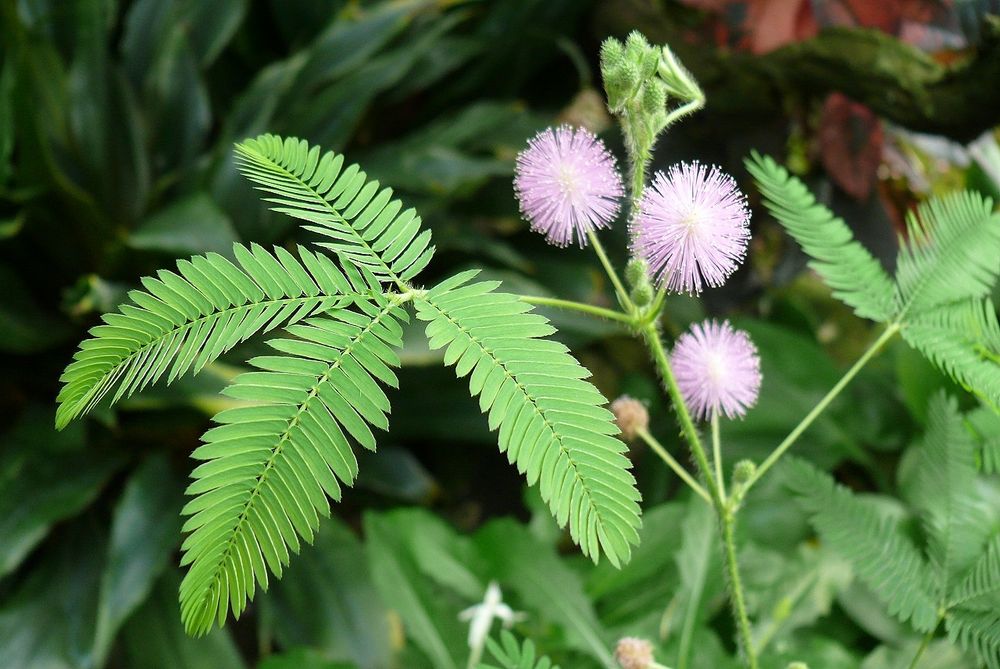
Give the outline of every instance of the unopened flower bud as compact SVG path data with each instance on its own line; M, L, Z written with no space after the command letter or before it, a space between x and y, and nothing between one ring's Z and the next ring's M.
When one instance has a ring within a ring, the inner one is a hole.
M648 265L644 259L640 258L633 258L628 263L625 270L625 278L630 287L635 287L648 279Z
M803 662L796 661L788 664L786 669L809 669L808 665Z
M654 291L652 285L647 281L634 287L630 292L630 298L635 305L639 307L644 307L652 302L654 295Z
M742 460L736 463L733 472L732 483L734 488L743 486L753 477L756 472L756 467L755 463L749 460Z
M625 637L619 640L615 650L615 658L622 669L650 669L653 665L653 647L649 641L633 637Z
M663 112L666 106L667 96L666 86L660 80L652 79L647 82L643 88L641 101L643 112L647 115L652 116L657 115Z
M649 417L646 407L639 401L626 395L622 395L609 405L615 417L616 423L621 431L623 439L627 441L633 441L641 431L648 429Z

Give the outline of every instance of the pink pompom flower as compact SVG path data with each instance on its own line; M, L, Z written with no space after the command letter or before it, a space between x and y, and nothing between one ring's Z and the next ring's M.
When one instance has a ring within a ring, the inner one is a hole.
M728 321L721 323L711 320L695 325L678 339L671 355L671 364L682 396L696 418L706 420L714 413L723 414L728 418L741 417L756 403L761 382L760 361L757 349L745 331L734 330Z
M669 290L693 294L700 293L705 284L714 287L721 286L734 271L745 255L750 237L749 223L750 213L745 197L738 188L733 178L717 169L696 162L673 165L666 174L658 171L642 196L638 212L632 223L633 253L646 260L656 284Z
M621 178L614 159L599 138L584 129L564 125L554 129L549 128L538 133L517 157L514 184L521 212L533 230L544 234L548 242L557 246L566 246L575 240L582 247L586 245L588 233L593 230L608 227L618 214L623 190Z

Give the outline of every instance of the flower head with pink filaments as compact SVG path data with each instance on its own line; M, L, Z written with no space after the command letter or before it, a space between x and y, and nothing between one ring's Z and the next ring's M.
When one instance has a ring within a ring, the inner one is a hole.
M618 214L623 187L614 159L599 138L584 129L564 125L540 131L517 157L514 184L521 212L533 230L542 233L551 244L564 247L575 241L582 247L586 245L587 234L593 230L608 227Z
M706 284L713 287L721 286L734 271L745 254L750 237L749 224L750 213L744 196L738 188L733 178L717 169L696 162L673 165L666 174L658 171L642 196L637 214L632 222L633 252L647 261L656 284L669 290L690 293L699 293Z
M711 417L713 413L731 418L744 416L747 410L756 403L761 382L760 361L757 349L746 332L733 329L728 320L721 323L711 320L695 325L678 339L671 355L671 365L682 395L695 417L703 420Z

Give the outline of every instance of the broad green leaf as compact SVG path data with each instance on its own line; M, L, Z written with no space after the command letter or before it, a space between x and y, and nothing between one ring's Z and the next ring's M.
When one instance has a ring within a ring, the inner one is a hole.
M94 634L94 620L107 537L95 517L86 516L63 529L32 564L25 576L0 604L0 646L3 666L19 669L89 669L93 666L89 656Z
M135 612L122 629L120 644L125 666L147 669L245 669L245 664L235 643L227 630L215 630L206 636L194 639L186 634L177 613L177 593L180 575L174 570L168 570L159 580L145 604Z
M424 574L408 545L407 515L368 513L364 517L364 533L368 568L385 604L398 614L403 624L404 636L424 653L434 667L441 669L457 669L463 666L467 651L465 626L458 621L457 615L468 603Z
M43 540L55 523L75 515L88 506L96 498L108 479L121 464L121 457L103 448L85 448L83 426L54 435L51 426L51 414L31 409L0 441L0 557L0 576L7 575L16 569L30 552Z
M163 456L152 456L136 469L128 481L115 509L109 542L107 562L104 568L97 611L93 655L96 666L103 666L114 637L122 623L148 596L155 582L169 562L178 543L181 524L179 514L183 500L183 483Z
M238 236L225 213L218 208L208 195L200 192L177 201L142 221L129 235L128 243L132 248L159 252L174 255L193 255L198 253L215 252L231 257L233 243L238 241Z
M339 521L331 519L323 524L311 549L303 553L292 570L276 583L263 601L276 638L283 648L306 646L316 651L326 662L343 661L362 669L377 669L392 665L392 643L389 613L378 596L365 563L364 548L351 531Z
M503 586L511 588L528 609L550 622L562 626L568 646L586 653L610 669L616 666L609 650L611 643L599 622L578 575L558 558L553 548L539 542L522 526L513 520L503 519L490 522L476 533L475 541L485 559L489 561L491 572Z

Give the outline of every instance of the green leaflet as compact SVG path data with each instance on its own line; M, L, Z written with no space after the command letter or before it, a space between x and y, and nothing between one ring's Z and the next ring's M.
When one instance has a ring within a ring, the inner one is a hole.
M528 638L519 645L514 635L502 629L499 643L490 638L487 639L487 646L493 656L503 669L560 669L558 665L553 665L550 659L544 656L536 656L535 644ZM478 669L498 669L492 665L480 664Z
M991 404L995 409L1000 406L1000 330L994 305L988 298L974 298L945 305L911 316L901 331L903 338L956 381Z
M920 446L915 485L911 495L915 506L920 509L925 531L928 537L927 552L937 583L937 599L947 598L959 576L965 573L982 553L990 530L990 520L981 508L976 489L975 444L955 401L940 392L931 399L928 411L928 429Z
M267 589L269 570L279 577L293 552L299 552L299 536L311 543L321 515L329 515L327 496L340 500L340 483L352 485L358 468L347 435L372 451L376 443L369 425L386 429L389 403L378 382L394 386L397 378L391 369L400 363L393 349L402 346L400 321L407 318L396 302L379 296L374 304L356 299L356 311L344 309L287 328L297 339L272 339L269 346L286 355L257 357L249 362L259 370L240 375L224 393L231 397L251 401L255 404L226 410L215 416L216 427L208 431L192 457L205 461L195 469L188 494L195 495L182 512L189 517L183 530L190 532L183 545L182 565L191 565L180 590L182 620L190 634L205 634L216 620L222 625L230 609L237 618L255 591L255 582Z
M264 135L237 145L236 151L239 168L243 174L271 196L264 199L274 205L274 210L310 223L306 228L333 240L319 245L332 250L349 262L368 269L381 279L395 283L401 289L428 264L434 253L429 229L420 233L420 218L413 209L402 210L402 202L392 199L391 188L380 189L377 181L367 181L366 174L355 164L343 168L344 156L330 151L321 156L319 147L311 147L303 140Z
M639 495L613 421L604 397L585 379L590 375L560 344L543 338L555 331L544 317L531 313L532 307L513 295L495 292L497 282L468 283L476 272L468 272L450 279L415 299L418 318L428 322L426 333L432 349L445 348L445 363L454 366L459 377L469 375L470 393L479 397L481 410L487 413L490 429L499 429L499 447L532 484L536 484L560 526L568 525L572 536L584 553L596 561L602 549L614 565L628 562L632 544L638 543Z
M828 475L802 460L790 458L785 462L786 482L824 541L852 563L857 574L875 593L894 616L905 622L910 620L916 629L925 632L935 628L937 620L937 603L928 587L933 581L926 563L913 544L898 527L883 518L873 506L857 498L846 488L838 484Z
M197 374L205 365L253 335L342 305L344 295L371 291L371 285L354 272L349 280L328 257L299 248L300 261L278 246L272 254L254 243L250 248L233 245L239 267L216 253L177 262L178 273L162 270L153 278L143 278L144 291L135 290L129 294L133 304L121 306L120 311L103 315L103 324L91 329L92 338L85 340L62 376L63 386L58 396L57 427L61 429L73 419L90 410L115 387L112 403L149 385L169 371L169 382L191 370Z
M818 203L802 182L792 176L770 157L754 153L744 162L764 197L764 203L772 214L813 259L810 265L832 289L835 296L853 308L859 316L883 322L890 320L894 312L892 281L881 265L854 237L849 227L825 207Z
M897 261L896 282L896 302L898 313L903 317L909 312L919 314L931 308L958 301L988 297L1000 271L1000 214L992 214L993 203L974 191L954 193L922 203L907 219L907 239L901 243Z

